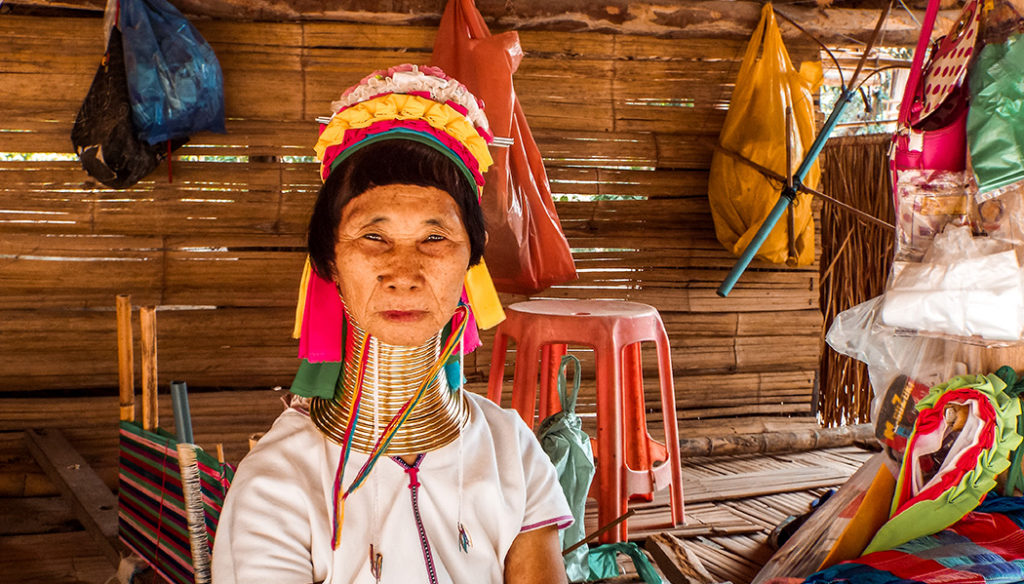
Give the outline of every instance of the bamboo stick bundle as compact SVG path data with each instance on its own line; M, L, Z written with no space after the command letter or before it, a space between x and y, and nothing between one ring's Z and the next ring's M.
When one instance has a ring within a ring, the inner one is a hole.
M838 313L883 293L892 258L894 237L893 232L826 205L821 212L820 304L824 319L823 336ZM823 152L824 191L863 211L891 223L895 223L888 165L889 135L874 135L833 139ZM868 422L872 390L869 384L866 365L836 352L826 346L822 350L818 404L819 415L827 426Z

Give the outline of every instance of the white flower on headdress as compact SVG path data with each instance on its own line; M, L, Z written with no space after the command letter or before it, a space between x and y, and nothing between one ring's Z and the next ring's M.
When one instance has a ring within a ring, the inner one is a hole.
M465 86L450 78L442 77L443 73L435 67L421 68L415 65L403 65L384 71L378 71L366 77L357 85L345 91L339 100L332 102L332 111L336 113L353 105L387 93L407 94L413 92L429 93L431 99L440 103L451 102L460 106L466 111L466 118L486 135L490 134L489 124L482 109L482 104Z

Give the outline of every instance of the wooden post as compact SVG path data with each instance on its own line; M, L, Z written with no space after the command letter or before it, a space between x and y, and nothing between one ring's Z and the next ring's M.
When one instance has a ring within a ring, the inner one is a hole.
M157 361L156 318L154 307L140 307L141 335L142 399L142 407L143 429L152 430L159 426L157 399Z
M117 321L118 365L120 396L120 421L135 422L134 390L133 339L131 320L131 302L130 295L121 294L116 297Z

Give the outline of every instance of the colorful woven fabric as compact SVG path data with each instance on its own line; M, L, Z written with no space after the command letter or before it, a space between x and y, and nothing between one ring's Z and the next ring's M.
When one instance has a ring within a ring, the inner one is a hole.
M170 583L193 583L193 572L188 530L184 508L176 440L168 433L159 429L155 432L147 431L132 423L120 422L119 476L119 539L148 562L152 568ZM205 452L197 451L207 529L211 549L224 498L235 471L230 465L222 464Z
M889 550L866 555L856 560L845 562L813 574L805 580L805 584L834 584L852 582L860 584L979 584L1016 583L1024 581L1024 499L1017 497L1005 497L989 494L985 501L975 510L947 529L935 534L917 538Z

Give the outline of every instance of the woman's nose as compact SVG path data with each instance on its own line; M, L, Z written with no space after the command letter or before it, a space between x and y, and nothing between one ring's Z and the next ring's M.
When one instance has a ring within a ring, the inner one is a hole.
M386 260L383 264L377 278L382 285L392 290L401 291L418 289L422 285L423 277L421 260L418 253L415 249L397 247L388 254Z

